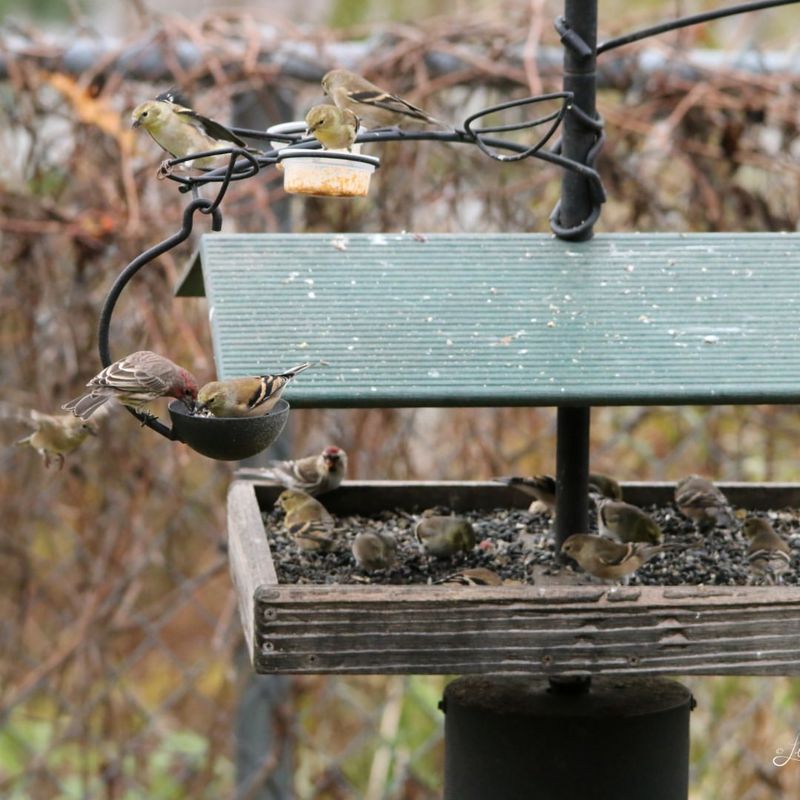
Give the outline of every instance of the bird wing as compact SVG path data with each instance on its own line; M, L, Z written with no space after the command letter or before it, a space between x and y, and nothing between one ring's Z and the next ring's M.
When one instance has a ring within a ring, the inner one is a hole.
M716 504L723 507L729 506L727 499L720 489L711 482L699 477L692 476L683 480L676 486L675 497L677 505L693 508L706 508Z
M108 366L86 384L91 388L111 388L126 393L143 392L158 395L162 394L169 389L169 384L153 370L148 369L138 362L127 359L123 359Z
M791 561L791 554L781 549L769 548L760 548L748 552L747 558L750 563L761 560L778 563L783 562L788 565Z
M394 95L380 90L367 90L348 93L352 101L366 105L371 106L395 113L399 113L422 121L435 123L437 121L421 109Z
M610 539L601 538L602 540L596 542L596 554L599 562L607 566L618 566L624 563L634 555L635 549L634 545L630 543L623 545L616 542Z
M281 391L286 382L282 376L276 376L268 375L266 376L261 376L255 390L247 401L247 405L248 409L254 409L265 403L275 394Z
M240 147L247 147L244 141L225 126L188 108L175 107L175 113L210 137L217 140L230 142Z
M187 96L182 93L177 87L174 86L159 95L154 99L158 102L168 102L185 109L189 109L191 105Z
M41 412L20 408L4 402L0 402L0 419L8 419L23 423L34 428L38 427L37 422Z
M306 362L278 375L261 375L256 389L248 400L247 405L248 409L253 409L263 404L275 395L279 396L285 386L298 374L313 365L309 362Z
M269 464L268 475L284 485L290 484L294 487L303 491L314 488L319 484L320 476L316 469L317 456L312 456L296 460L280 461Z

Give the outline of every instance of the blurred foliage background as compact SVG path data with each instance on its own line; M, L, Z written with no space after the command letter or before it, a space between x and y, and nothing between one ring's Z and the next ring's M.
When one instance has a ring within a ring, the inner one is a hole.
M245 745L240 705L254 684L241 657L241 635L224 552L226 488L232 472L140 428L130 416L119 412L60 470L46 470L33 451L12 446L23 431L0 420L0 795L11 799L282 797L278 775L289 764L296 798L432 798L439 795L443 755L438 701L445 679L437 677L300 678L285 682L268 726L278 747L250 755L259 764L248 787L235 789L235 762ZM261 114L274 124L289 107L299 117L322 96L316 79L339 58L442 118L455 121L493 102L559 88L560 70L545 55L559 43L550 23L560 8L547 2L314 2L278 13L220 10L214 2L189 17L135 3L113 12L88 4L2 2L7 19L0 33L0 134L5 165L0 181L0 336L3 401L53 412L98 371L95 332L99 307L113 278L130 259L177 228L185 197L153 176L163 154L127 126L130 108L173 83L189 93L197 109L223 121ZM792 6L678 32L607 55L599 104L609 139L598 166L611 196L597 229L675 231L796 230L800 201L799 73L740 69L736 57L795 47L800 13ZM286 199L273 173L234 186L225 201L225 231L277 231L287 211L294 230L548 230L547 218L558 196L560 174L541 161L502 166L469 149L424 143L387 145L369 199L358 202ZM291 449L300 456L333 442L348 449L353 478L486 478L499 473L553 471L555 413L549 409L294 411ZM795 480L800 416L794 407L608 408L593 411L593 467L627 480L674 480L691 471L734 480ZM800 766L773 767L775 748L790 746L800 725L797 682L787 679L708 678L688 680L700 703L693 717L693 799L798 797ZM145 270L133 281L115 315L111 350L118 354L147 347L189 365L203 381L214 375L204 300L174 300L171 292L192 249L187 243ZM712 4L602 2L600 29L606 36ZM90 65L75 73L70 58L82 44L99 48ZM176 55L188 44L201 55L190 65ZM709 49L735 56L732 61L698 58ZM146 56L155 52L164 69L152 71ZM139 57L119 58L144 44ZM39 7L55 18L31 16ZM454 72L435 67L457 62Z

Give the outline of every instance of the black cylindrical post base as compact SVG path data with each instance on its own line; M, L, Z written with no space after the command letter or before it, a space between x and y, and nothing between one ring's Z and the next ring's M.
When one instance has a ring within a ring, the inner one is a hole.
M445 800L646 800L686 800L688 793L689 713L693 703L690 691L677 682L659 678L593 678L591 683L558 684L539 679L479 676L458 678L445 688L443 707L445 711Z

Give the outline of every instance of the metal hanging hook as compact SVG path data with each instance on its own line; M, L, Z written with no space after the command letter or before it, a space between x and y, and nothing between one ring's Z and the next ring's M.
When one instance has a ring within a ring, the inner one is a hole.
M202 198L198 198L191 201L184 209L181 228L171 236L140 254L124 268L112 285L107 295L100 313L98 325L98 349L101 363L104 368L112 363L109 344L109 336L111 319L117 300L133 276L144 266L186 240L193 230L194 213L198 211L212 216L212 230L219 231L222 226L222 215L218 208L219 203ZM170 440L178 439L173 430L150 415L125 406L127 410L141 422Z

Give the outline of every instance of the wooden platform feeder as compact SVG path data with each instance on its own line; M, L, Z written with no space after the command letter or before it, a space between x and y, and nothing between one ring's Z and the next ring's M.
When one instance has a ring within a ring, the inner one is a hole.
M562 585L485 587L279 584L261 514L271 510L280 488L266 482L241 478L232 483L228 499L228 526L231 567L247 641L256 671L270 673L362 673L558 675L766 674L783 675L800 673L800 590L796 587L690 586L612 588L600 585ZM395 507L415 512L432 505L444 504L458 512L528 505L522 495L496 483L429 483L351 482L325 497L326 506L336 515L373 514ZM735 506L755 510L800 505L800 487L793 485L721 484ZM671 501L674 484L625 484L625 497L635 504L664 503Z
M286 392L292 407L516 405L565 406L713 403L792 403L800 401L800 286L796 278L800 244L798 235L603 235L581 245L529 233L482 236L351 235L206 235L181 292L208 295L218 372L223 379L316 358L323 361ZM792 587L649 587L610 591L600 586L463 587L279 585L259 512L271 508L278 489L257 481L237 479L229 494L229 534L232 570L255 669L266 672L592 674L800 674L800 589ZM325 499L334 514L444 504L456 510L492 508L524 502L500 484L349 483ZM800 492L792 486L737 485L725 488L734 505L754 509L800 506ZM633 503L670 502L673 486L626 486L626 497Z

